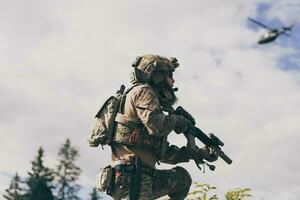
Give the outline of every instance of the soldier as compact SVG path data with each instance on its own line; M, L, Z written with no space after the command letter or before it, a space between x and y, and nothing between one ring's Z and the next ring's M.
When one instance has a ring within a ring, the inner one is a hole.
M189 127L189 122L181 116L172 113L172 106L176 100L173 86L174 82L173 73L179 65L175 58L170 59L155 55L145 55L137 58L133 64L134 70L132 74L131 81L133 85L127 94L124 102L122 106L122 112L117 114L116 121L116 132L111 146L112 152L112 161L111 165L115 172L113 188L111 194L114 199L147 199L152 200L167 195L172 199L180 200L185 198L189 191L192 181L190 174L183 168L178 166L168 170L159 170L155 168L155 164L161 162L171 164L186 162L198 156L211 162L216 160L217 156L208 148L198 149L198 152L191 152L185 147L180 148L174 145L170 145L167 140L168 134L173 131L179 134L186 131Z

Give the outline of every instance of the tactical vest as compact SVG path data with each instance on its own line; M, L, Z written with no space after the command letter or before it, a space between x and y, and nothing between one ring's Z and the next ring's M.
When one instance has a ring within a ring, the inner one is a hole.
M129 146L137 147L143 150L151 151L153 153L159 158L163 157L165 153L167 144L167 138L165 137L160 137L154 136L149 134L144 124L136 119L129 118L124 115L125 114L119 113L118 113L115 120L117 122L115 132L113 139L114 142L122 144ZM124 99L122 107L123 107L125 103L126 99ZM131 89L134 87L130 88Z

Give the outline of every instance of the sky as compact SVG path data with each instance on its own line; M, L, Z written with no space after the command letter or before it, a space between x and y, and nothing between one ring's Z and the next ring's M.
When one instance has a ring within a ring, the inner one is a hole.
M57 150L68 137L73 145L79 150L80 156L76 163L83 169L79 182L83 187L80 194L85 200L95 184L95 177L98 169L109 164L110 151L108 146L104 150L89 147L86 141L95 114L103 102L118 89L122 83L130 87L129 75L132 70L131 65L137 55L152 54L178 58L180 66L174 75L179 105L187 109L196 118L198 127L207 133L212 132L224 141L225 145L223 149L233 160L232 165L228 165L221 160L215 161L216 169L213 173L207 169L205 174L199 171L193 162L182 164L191 174L194 181L204 182L216 186L220 195L233 188L252 188L253 199L268 200L300 200L300 161L298 157L300 137L298 133L300 126L300 25L296 23L290 37L281 36L273 43L262 45L257 44L258 39L266 30L248 21L248 16L275 28L279 28L294 21L300 12L300 4L295 0L263 0L243 1L234 0L216 1L193 0L177 2L171 1L106 0L98 1L61 0L43 1L32 0L22 1L12 0L8 1L0 0L0 113L0 194L3 194L16 171L25 178L39 147L43 147L45 151L45 164L49 167L54 167L57 163ZM186 145L183 136L171 133L169 137L169 141L179 146ZM173 166L163 165L158 168L169 168Z

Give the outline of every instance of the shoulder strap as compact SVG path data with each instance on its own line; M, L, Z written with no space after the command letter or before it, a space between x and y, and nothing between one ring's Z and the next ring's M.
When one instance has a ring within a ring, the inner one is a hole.
M137 86L142 85L142 83L139 83L135 84L129 88L122 94L119 108L118 113L123 113L123 109L126 98L126 96L133 88Z
M125 91L121 98L119 109L115 119L116 122L126 125L130 127L138 127L142 125L142 123L135 120L127 117L123 114L125 101L126 100L126 96L133 88L137 86L142 85L141 83L137 83L139 84L135 84L129 88Z

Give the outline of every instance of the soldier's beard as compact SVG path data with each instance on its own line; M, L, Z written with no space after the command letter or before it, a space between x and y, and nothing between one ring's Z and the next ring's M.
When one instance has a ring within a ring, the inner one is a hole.
M163 107L168 107L172 106L176 103L177 99L177 98L173 89L167 83L163 82L163 83L158 84L156 88L157 88L159 93L160 103Z

